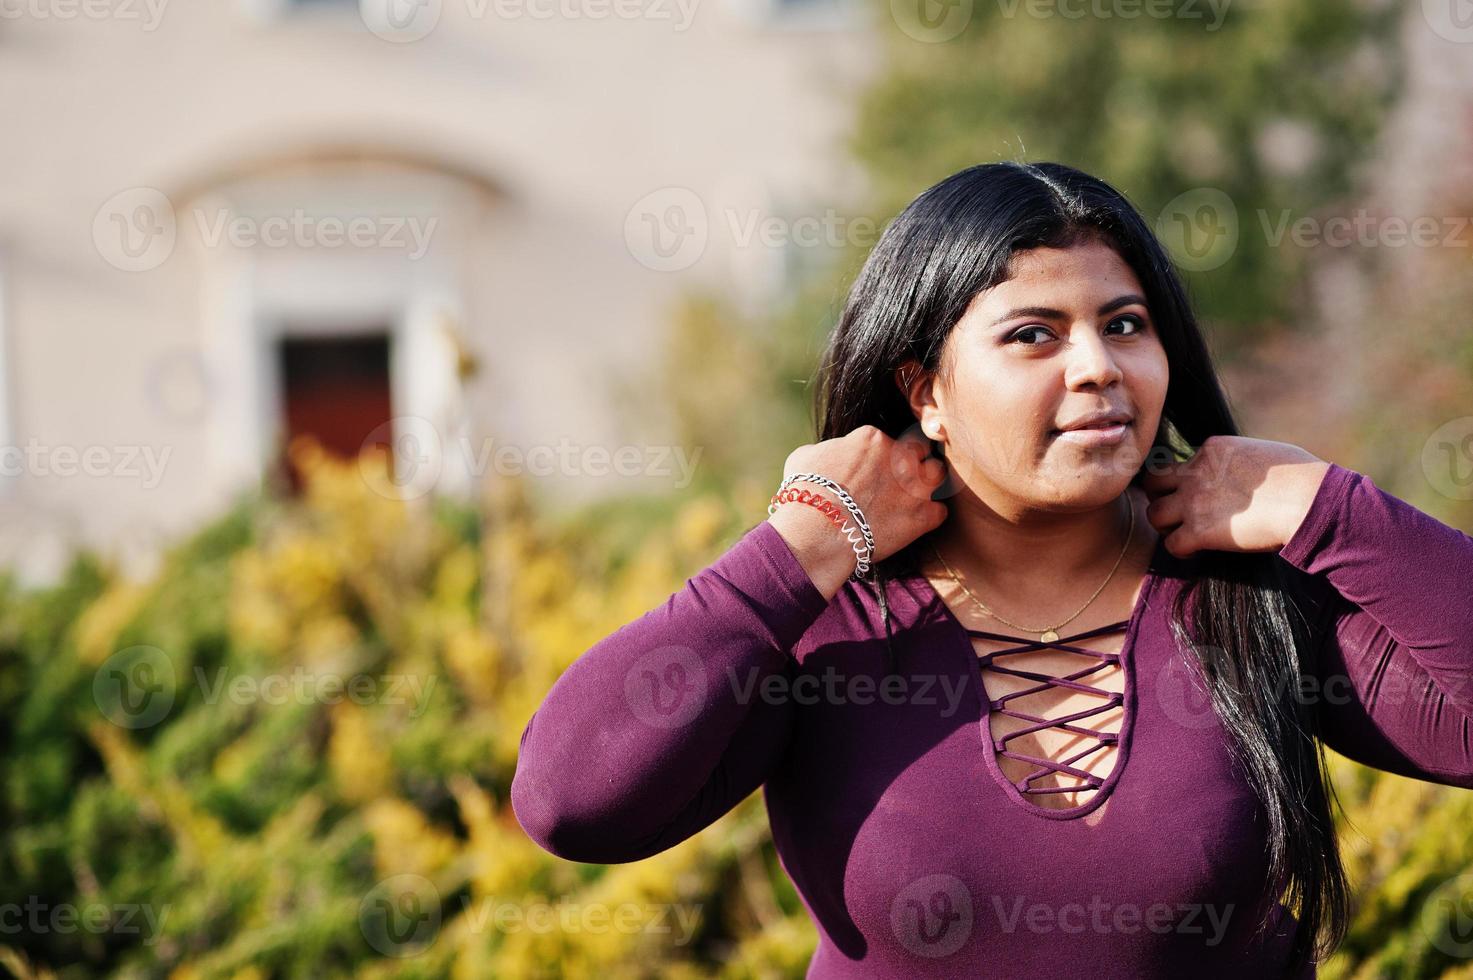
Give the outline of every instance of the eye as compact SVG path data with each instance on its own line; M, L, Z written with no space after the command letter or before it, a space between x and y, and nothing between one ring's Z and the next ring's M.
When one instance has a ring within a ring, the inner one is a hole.
M1037 331L1043 331L1047 333L1047 328L1040 326L1035 325L1022 328L1009 336L1008 342L1016 342L1022 337ZM1028 341L1025 345L1036 345L1036 342Z
M1027 346L1039 346L1044 341L1038 340L1021 340L1026 336L1032 335L1036 332L1042 332L1046 337L1052 335L1049 329L1040 325L1029 325L1016 331L1006 339L1006 343L1020 342ZM1144 318L1136 314L1126 314L1115 318L1107 325L1111 327L1117 324L1126 323L1133 325L1135 329L1121 335L1126 336L1133 336L1144 332L1148 328Z
M1135 314L1125 314L1111 321L1110 327L1117 323L1132 323L1136 328L1127 335L1132 335L1144 332L1146 328L1146 324L1143 318Z

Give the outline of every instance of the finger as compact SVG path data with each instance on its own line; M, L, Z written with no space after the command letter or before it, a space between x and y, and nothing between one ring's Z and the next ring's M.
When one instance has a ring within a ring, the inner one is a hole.
M1153 498L1173 491L1181 484L1183 477L1180 464L1169 464L1164 467L1154 467L1143 475L1141 481L1142 488Z
M1180 493L1171 492L1151 499L1146 508L1146 515L1150 524L1159 531L1165 531L1183 523L1185 519L1184 500Z
M921 474L933 487L938 486L944 481L946 474L946 464L941 458L932 456L921 461Z
M1184 558L1189 556L1198 550L1198 544L1194 536L1186 527L1182 526L1165 536L1163 542L1164 546L1168 552L1177 557Z
M931 478L930 469L925 459L928 449L925 444L913 438L896 438L891 446L889 471L896 484L906 492L918 498L928 498L936 482Z

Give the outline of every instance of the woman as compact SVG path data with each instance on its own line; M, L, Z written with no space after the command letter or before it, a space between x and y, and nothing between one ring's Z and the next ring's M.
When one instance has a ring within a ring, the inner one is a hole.
M809 977L1308 976L1345 933L1349 895L1331 820L1322 745L1375 767L1433 782L1473 788L1473 756L1462 732L1473 712L1473 539L1380 489L1368 478L1289 444L1239 437L1203 339L1169 259L1134 207L1108 184L1061 164L975 165L926 190L887 227L855 283L821 370L819 441L791 453L773 512L665 603L596 644L561 676L526 727L511 798L522 827L545 849L572 860L615 864L647 857L686 839L763 785L777 852L819 931Z

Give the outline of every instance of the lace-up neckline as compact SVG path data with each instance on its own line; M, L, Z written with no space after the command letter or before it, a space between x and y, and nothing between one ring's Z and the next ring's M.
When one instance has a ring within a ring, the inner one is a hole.
M1128 629L1130 620L1122 621L1047 642L968 628L969 636L1013 643L1017 645L977 656L978 669L1038 681L1034 686L989 699L989 717L983 720L996 754L1041 767L1011 785L1020 793L1026 796L1099 791L1107 779L1073 765L1096 751L1119 743L1119 733L1100 731L1081 722L1124 703L1124 692L1111 691L1089 684L1085 678L1121 661L1121 654L1090 649L1075 642ZM1057 761L1015 752L1007 746L1009 741L1050 728L1090 737L1095 742L1074 755ZM1008 706L1009 702L1041 693L1054 687L1096 696L1098 703L1081 711L1051 719ZM996 659L1043 650L1056 650L1096 659L1095 663L1061 676L1030 670L1023 670L996 663ZM991 734L990 713L1003 714L1025 723L1025 727L993 739ZM1081 782L1059 786L1032 786L1033 782L1052 773L1064 774Z
M1164 549L1164 537L1159 535L1129 618L1064 636L1051 642L965 627L926 576L918 576L945 620L951 623L964 645L983 708L979 724L987 770L1013 803L1045 819L1070 819L1084 816L1105 804L1129 759L1130 737L1136 713L1136 680L1133 659L1136 634L1159 574L1160 563L1169 555ZM1014 751L1008 744L1014 739L1051 728L1087 737L1093 741L1081 750L1057 761ZM1050 689L1065 689L1090 695L1099 703L1059 717L1046 718L1009 706L1009 702ZM1081 666L1062 675L1013 668L1005 662L1009 656L1051 649L1077 655ZM1037 685L991 697L983 680L983 670L1036 681ZM1075 765L1109 745L1117 747L1113 766L1104 777L1090 773ZM1109 691L1089 683L1090 677L1118 663L1124 682L1124 691ZM1090 726L1086 720L1118 706L1123 708L1119 732L1104 732ZM1087 800L1074 806L1055 808L1032 801L1042 796L1060 793L1089 793ZM1014 781L1002 771L999 756L1039 767L1020 780ZM1126 632L1119 651L1112 653L1092 649L1085 642L1122 631ZM1026 724L1020 730L992 736L993 715L1004 715ZM1052 772L1074 779L1074 784L1054 787L1031 785ZM978 653L972 642L975 637L1014 645L986 653Z

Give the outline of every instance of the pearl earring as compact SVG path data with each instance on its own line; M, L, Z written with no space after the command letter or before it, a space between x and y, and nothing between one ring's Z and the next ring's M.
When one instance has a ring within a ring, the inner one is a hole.
M940 424L938 420L933 419L924 424L923 428L930 438L935 439L940 439Z

